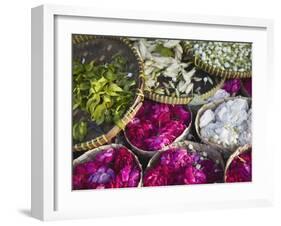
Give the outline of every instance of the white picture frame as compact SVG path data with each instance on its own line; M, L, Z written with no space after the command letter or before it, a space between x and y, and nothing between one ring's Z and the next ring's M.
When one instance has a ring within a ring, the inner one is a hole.
M267 111L271 103L263 94L271 92L270 87L273 82L273 24L271 20L247 18L207 16L198 15L144 12L132 11L117 11L113 9L101 10L103 9L50 5L44 5L32 9L32 187L32 216L42 220L49 220L106 216L182 211L211 208L227 208L271 205L273 201L273 179L265 173L273 169L272 162L273 151L267 148L269 140L265 135L269 129L266 123ZM133 36L141 36L173 38L203 39L248 41L253 42L253 142L253 173L253 179L252 183L185 186L175 186L162 188L112 189L104 191L86 191L72 192L70 187L71 181L71 149L70 142L71 124L69 107L71 102L71 78L64 78L61 74L71 74L69 66L71 62L71 46L68 40L71 33Z

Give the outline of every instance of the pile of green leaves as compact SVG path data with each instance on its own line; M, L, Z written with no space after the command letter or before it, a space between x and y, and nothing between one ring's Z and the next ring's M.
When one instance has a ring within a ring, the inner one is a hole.
M125 59L119 55L113 57L111 62L106 64L98 65L93 61L87 63L83 63L76 61L73 62L73 110L77 109L77 108L88 113L92 121L99 125L103 123L113 123L117 124L124 114L133 100L136 86L136 81L132 76L128 76L127 63Z

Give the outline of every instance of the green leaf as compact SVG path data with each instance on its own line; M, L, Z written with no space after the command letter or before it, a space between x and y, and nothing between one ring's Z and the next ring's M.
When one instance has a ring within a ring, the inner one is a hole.
M80 89L76 89L76 90L73 100L73 110L74 110L80 106L82 102L82 97L80 91Z
M166 47L165 48L162 44L158 44L155 49L154 51L160 54L161 56L166 57L172 57L174 56L174 52L170 49Z
M115 83L111 83L108 88L109 91L114 92L121 92L124 90L116 84Z
M112 105L112 98L108 95L104 95L103 98L103 104L107 107L105 108L110 108Z
M79 73L83 72L83 65L77 62L74 62L73 65L73 74L76 75L81 74Z
M91 71L90 72L86 72L84 75L84 78L88 79L97 78L98 77L95 72Z
M83 140L87 133L87 122L81 121L82 122L75 123L73 126L73 132L72 130L73 135L73 139L80 142Z
M108 80L106 78L102 77L97 81L93 81L92 84L92 86L96 92L97 92L101 91L108 82Z
M80 83L79 86L80 90L88 90L90 88L90 84L87 80L86 82Z
M126 81L124 85L124 91L127 91L132 90L130 89L136 85L136 81L134 80L129 81L131 80L127 81Z
M95 110L96 106L100 103L100 99L101 99L99 94L95 94L90 98L89 98L86 104L86 108L91 115Z
M105 74L106 79L110 80L108 81L112 81L116 80L117 76L116 75L112 70L108 70Z
M90 72L93 68L94 64L94 61L89 62L91 63L85 64L84 65L86 72Z
M98 125L102 124L104 120L104 115L106 108L104 104L99 104L101 105L98 105L93 113L92 117Z

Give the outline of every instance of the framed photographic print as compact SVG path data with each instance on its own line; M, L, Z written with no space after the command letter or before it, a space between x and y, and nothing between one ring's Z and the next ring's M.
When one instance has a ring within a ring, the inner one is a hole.
M45 5L32 9L32 216L44 220L168 212L210 208L221 208L268 205L272 204L272 178L267 175L272 168L272 150L268 149L266 117L271 103L266 97L272 80L272 21L260 19L202 16L160 13L107 11L85 8Z

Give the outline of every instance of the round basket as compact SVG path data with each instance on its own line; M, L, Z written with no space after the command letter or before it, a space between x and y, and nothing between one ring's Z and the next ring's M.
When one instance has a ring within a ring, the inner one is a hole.
M156 102L168 104L179 105L187 104L192 101L195 96L201 99L206 99L213 95L217 90L223 86L225 78L214 76L213 80L212 85L208 86L202 93L196 94L187 95L179 94L176 95L177 91L174 86L176 85L174 84L171 85L171 78L163 77L156 81L163 84L156 88L144 89L144 94L146 98L152 100ZM195 66L191 58L184 51L182 54L181 63L187 63L186 71L192 70ZM171 90L169 91L174 93L171 95L160 93L155 90L159 88ZM204 75L205 76L206 72L202 70L197 70L194 76L200 77ZM135 47L136 51L141 55L138 47ZM197 89L196 84L199 82L192 81L192 82ZM145 74L145 78L149 77L150 74ZM142 59L145 66L146 60ZM180 43L180 46L183 47L183 43ZM131 43L135 43L132 40ZM162 83L167 83L165 84Z
M220 166L221 166L223 171L224 171L225 167L225 164L223 158L221 154L215 147L208 145L185 140L186 141L177 142L167 146L153 155L153 156L148 163L146 168L144 171L144 175L150 168L155 166L155 165L159 159L162 153L172 148L186 148L194 150L197 152L200 152L200 155L204 153L202 152L206 152L208 157L215 162L219 162Z
M144 98L143 89L144 85L143 64L136 50L132 46L128 40L124 38L87 35L72 35L73 48L72 51L73 59L83 59L87 62L94 60L101 64L109 62L114 54L119 54L128 60L128 64L132 70L134 76L136 81L136 93L132 104L118 123L118 125L113 124L109 125L104 124L97 126L94 122L90 121L91 125L89 126L90 130L88 134L82 142L74 144L73 151L86 151L100 146L110 142L126 125L134 116L141 106ZM80 117L85 117L85 112L81 111L72 116L74 120ZM108 51L108 46L112 46Z
M158 150L156 151L150 151L144 150L140 148L139 148L132 144L126 134L126 130L124 130L124 136L126 141L132 148L132 149L136 154L141 156L145 158L151 158L154 154L158 152ZM191 116L190 121L188 127L184 130L182 134L175 139L172 143L172 144L176 142L184 140L188 134L191 128L192 122L192 111L188 108L189 111Z
M217 67L215 67L206 63L199 57L194 55L193 52L193 50L189 47L191 46L185 46L184 49L185 53L191 56L196 67L212 75L221 77L226 79L235 78L248 78L252 76L252 72L251 71L239 72L227 70L223 70Z
M237 150L233 153L232 154L228 159L226 163L226 165L224 173L224 180L226 183L227 176L226 174L229 167L234 159L243 153L244 153L251 150L252 149L252 145L248 144L245 145L236 149Z
M142 179L143 173L142 167L136 155L130 150L126 147L120 144L116 144L112 143L113 144L105 145L101 146L96 148L92 150L90 150L86 152L82 155L73 161L73 169L79 164L87 162L93 160L98 153L104 150L111 148L118 148L122 147L125 148L133 155L136 162L140 169L140 180L138 184L138 187L141 187L142 183Z
M201 136L199 124L200 123L200 119L204 112L209 109L215 109L221 104L229 100L233 100L239 98L246 99L251 106L251 98L250 98L239 96L236 97L229 97L217 100L204 105L198 110L195 121L195 126L196 132L201 141L205 143L215 147L219 150L225 154L231 154L236 149L227 148L223 146L216 143L211 142Z
M157 102L168 104L181 105L190 103L193 99L194 98L193 96L183 97L175 97L163 95L152 92L145 91L144 94L146 98L154 101ZM225 81L225 80L223 77L215 86L206 92L200 95L197 95L196 98L202 99L206 99L214 95L218 89L220 89L223 85Z

